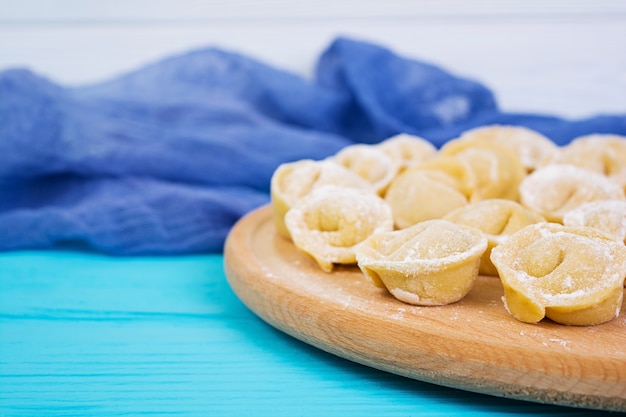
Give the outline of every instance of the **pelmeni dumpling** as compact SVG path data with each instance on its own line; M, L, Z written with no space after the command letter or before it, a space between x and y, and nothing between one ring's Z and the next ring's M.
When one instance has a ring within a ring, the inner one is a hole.
M587 169L610 177L619 176L626 171L626 136L610 134L592 134L578 137L562 148L552 161L555 164L568 164Z
M356 144L345 147L332 157L330 159L346 168L356 174L369 183L374 191L382 195L400 170L401 164L386 154L376 146L363 144Z
M295 203L285 216L285 224L291 236L295 246L315 260L322 270L328 272L332 271L334 264L353 264L357 262L353 247L373 234L393 230L393 217L391 209L385 201L374 193L360 189L334 186L329 185L316 188Z
M526 175L526 172L520 161L519 157L507 149L494 143L482 143L472 140L453 140L442 147L440 155L456 158L470 169L473 179L468 197L471 203L492 198L501 198L513 200L518 200L518 189L520 184Z
M547 221L542 216L514 201L503 199L489 199L457 209L446 215L444 219L456 223L478 228L484 233L488 240L488 247L481 259L479 273L483 275L498 276L497 270L491 261L490 254L494 247L503 242L512 234L528 225Z
M395 226L400 229L406 228L423 221L440 218L452 210L467 205L467 197L456 188L457 181L444 171L422 169L418 167L413 167L398 175L391 184L385 195L385 201L391 206L394 216Z
M626 193L626 136L611 134L592 134L579 137L575 139L567 145L563 147L553 160L552 163L557 164L568 164L593 171L599 174L604 175L619 184Z
M506 148L513 154L518 156L521 163L528 174L533 171L548 164L554 158L558 151L558 146L547 137L538 132L528 128L520 126L502 125L492 125L475 128L466 131L458 138L450 142L458 141L472 145L495 145Z
M464 195L468 202L476 188L478 180L474 171L470 165L465 161L453 155L446 155L438 154L437 157L428 160L411 168L411 170L422 170L431 173L438 173L437 178L446 178L445 182Z
M487 247L487 239L478 229L456 224L443 220L429 220L406 229L372 235L355 248L358 266L378 287L385 288L396 298L407 303L417 305L443 305L452 303L461 299L471 290L477 277L480 259Z
M551 164L534 172L524 179L519 188L521 203L528 208L537 212L544 216L548 221L562 223L564 213L588 202L603 200L624 200L624 190L615 182L603 175L571 165L565 165Z
M626 246L589 227L569 227L554 223L539 223L525 227L511 236L506 241L493 249L491 259L498 271L503 285L505 306L511 315L522 322L535 323L547 317L558 323L570 325L595 325L611 320L619 314L623 298L623 285L626 274Z
M578 227L592 227L601 231L612 237L616 240L626 244L626 200L603 200L584 204L576 208L565 213L563 217L563 224L567 226Z
M275 171L271 179L271 198L274 223L280 235L289 238L290 234L284 223L284 217L287 212L297 201L317 187L325 185L333 185L370 190L370 184L344 167L330 160L318 161L305 159L299 161L281 164Z
M400 165L400 171L428 160L436 156L437 150L433 144L425 139L407 134L399 134L381 142L375 146L395 161Z

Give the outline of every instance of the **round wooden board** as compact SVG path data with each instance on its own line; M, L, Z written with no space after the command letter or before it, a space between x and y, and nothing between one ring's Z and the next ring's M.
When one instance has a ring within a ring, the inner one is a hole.
M626 313L606 324L587 327L564 326L545 320L538 324L522 324L507 313L501 300L503 293L499 278L480 277L471 292L459 302L447 306L433 307L412 306L399 301L367 280L357 267L338 267L331 273L324 272L288 240L276 235L269 205L247 215L234 226L225 244L225 270L229 283L239 298L256 314L273 326L305 342L344 358L379 369L419 380L480 393L545 403L606 410L626 411Z

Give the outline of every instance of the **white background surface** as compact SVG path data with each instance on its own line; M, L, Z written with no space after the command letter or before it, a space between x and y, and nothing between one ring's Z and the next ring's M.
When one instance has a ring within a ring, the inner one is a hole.
M375 1L319 0L315 1L177 0L138 0L116 1L76 0L0 0L0 68L27 67L60 83L74 85L99 81L163 57L201 47L214 46L243 53L280 68L310 77L317 57L336 36L342 35L379 43L404 56L437 64L457 74L479 80L494 90L503 110L554 114L575 118L604 113L626 113L626 0L529 1L395 0Z

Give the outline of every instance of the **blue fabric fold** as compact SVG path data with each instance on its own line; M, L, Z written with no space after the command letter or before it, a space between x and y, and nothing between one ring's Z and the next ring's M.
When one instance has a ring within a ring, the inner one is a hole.
M54 83L24 68L0 72L0 250L46 248L70 242L82 244L103 252L117 255L221 252L227 232L242 215L267 202L271 175L279 164L304 158L321 159L352 143L375 143L402 132L424 137L439 146L469 128L487 124L515 124L537 129L561 145L580 135L596 132L626 134L626 115L602 115L582 120L568 120L548 115L506 113L499 110L493 92L484 84L452 74L434 65L399 56L383 46L339 37L320 55L312 81L233 52L209 48L171 57L99 84L71 88Z

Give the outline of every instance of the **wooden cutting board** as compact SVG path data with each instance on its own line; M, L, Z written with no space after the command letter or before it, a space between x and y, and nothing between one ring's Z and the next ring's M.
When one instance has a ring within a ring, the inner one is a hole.
M225 270L229 283L239 298L256 314L273 326L307 343L344 358L379 369L419 380L480 393L545 403L608 410L626 411L626 308L620 317L606 324L587 327L568 327L545 320L535 325L518 322L507 313L501 299L503 293L499 278L480 276L472 291L461 301L451 305L436 307L420 307L402 303L367 280L357 267L338 267L331 273L324 272L288 240L276 235L271 216L271 207L265 206L245 216L232 229L225 246Z

